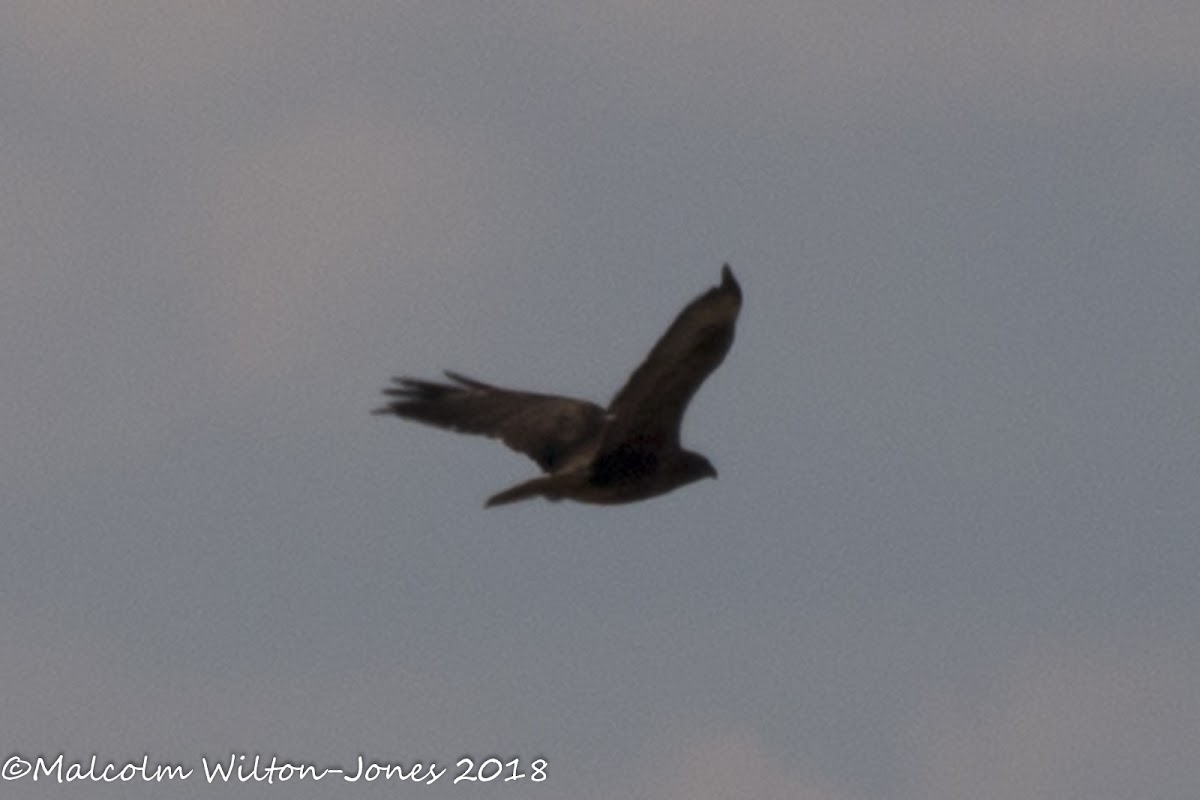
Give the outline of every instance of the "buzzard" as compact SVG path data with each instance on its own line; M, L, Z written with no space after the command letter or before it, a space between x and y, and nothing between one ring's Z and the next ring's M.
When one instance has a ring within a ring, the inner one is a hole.
M686 406L703 381L722 362L732 343L743 294L728 264L722 267L721 281L686 306L606 408L584 400L501 388L447 371L448 384L398 376L384 392L391 400L372 413L390 415L456 431L497 438L535 461L546 475L522 482L487 499L488 507L540 496L555 501L565 498L598 505L628 503L657 496L706 477L718 476L708 458L680 446L680 425Z

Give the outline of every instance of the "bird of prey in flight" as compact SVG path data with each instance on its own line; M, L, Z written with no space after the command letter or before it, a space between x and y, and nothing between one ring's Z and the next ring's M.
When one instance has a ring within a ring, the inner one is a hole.
M706 457L680 447L680 424L687 405L701 384L724 359L732 343L743 294L727 263L721 270L721 282L692 301L682 311L606 408L584 400L501 388L447 371L448 384L398 376L385 392L390 401L372 413L390 415L456 431L498 438L511 448L531 457L545 473L492 496L485 504L490 507L539 496L555 501L565 498L593 504L623 504L657 496L706 477L717 477L717 471Z

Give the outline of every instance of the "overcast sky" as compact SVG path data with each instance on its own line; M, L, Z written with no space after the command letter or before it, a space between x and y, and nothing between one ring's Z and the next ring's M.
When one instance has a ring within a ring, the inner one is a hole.
M1196 800L1200 780L1200 5L1169 0L960 0L176 3L13 0L0 9L0 531L0 749L6 757L184 764L197 774L168 784L9 782L6 798L557 797L579 800L930 800L1054 798ZM690 406L683 441L712 459L721 476L637 505L609 508L539 501L484 511L483 499L537 471L499 444L369 415L391 374L433 377L446 368L495 383L607 401L686 302L716 282L727 259L743 284L745 303L733 351ZM294 779L286 788L205 784L200 762L235 754L354 770L357 758L452 768L433 786ZM548 780L450 786L455 761L464 756L549 761Z

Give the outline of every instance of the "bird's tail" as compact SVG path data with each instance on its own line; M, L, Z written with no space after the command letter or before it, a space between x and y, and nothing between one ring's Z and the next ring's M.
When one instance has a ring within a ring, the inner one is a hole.
M556 501L562 498L554 489L557 476L541 476L516 485L493 496L486 501L485 507L491 507L515 502L538 496L544 496L548 499Z

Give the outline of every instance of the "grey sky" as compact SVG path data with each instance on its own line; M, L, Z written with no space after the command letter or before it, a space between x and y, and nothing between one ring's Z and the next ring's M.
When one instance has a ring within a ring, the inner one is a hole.
M923 2L295 3L117 3L9 2L0 13L0 416L4 558L0 560L0 705L5 755L187 763L243 752L323 765L496 756L549 759L549 780L479 786L289 783L287 797L523 797L812 800L1195 797L1200 793L1200 359L1200 6L1174 1ZM737 342L688 411L684 443L710 457L722 476L643 504L616 509L536 502L484 512L485 497L534 473L530 462L494 443L368 416L389 376L453 369L480 379L607 401L685 302L713 283L728 259L746 292ZM207 786L199 776L169 785L72 785L78 797L262 797L261 786ZM63 797L64 787L22 779L4 786L5 797Z

